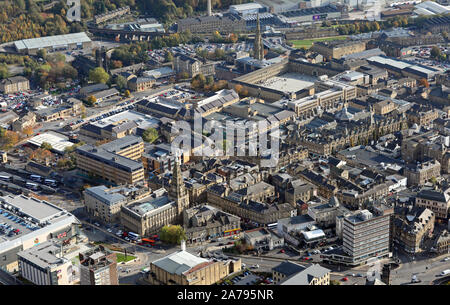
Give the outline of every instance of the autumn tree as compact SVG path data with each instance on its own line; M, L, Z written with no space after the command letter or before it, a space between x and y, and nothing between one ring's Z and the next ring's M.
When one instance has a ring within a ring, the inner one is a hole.
M422 86L426 87L424 88L429 88L429 82L426 80L428 79L422 78L419 80L419 85Z
M51 144L47 142L42 142L41 146L39 147L46 150L51 150L53 148Z
M89 106L94 106L96 104L97 100L98 99L94 96L92 95L88 97L87 102Z
M31 126L27 126L23 128L22 133L28 137L29 137L33 134L34 130L33 132L33 127Z

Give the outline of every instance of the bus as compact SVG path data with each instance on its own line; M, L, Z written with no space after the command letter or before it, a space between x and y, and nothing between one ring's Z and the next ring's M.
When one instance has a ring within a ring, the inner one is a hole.
M149 245L154 246L155 240L150 239L146 238L142 238L142 242L141 240L142 244L146 245L144 244L151 244Z
M34 183L28 182L26 182L26 187L32 190L36 190L38 189L38 185Z
M44 184L51 186L57 186L57 182L55 180L49 179L45 179Z
M135 240L139 239L139 235L133 232L128 232L128 237L133 240Z
M277 221L276 223L272 223L267 225L267 228L270 229L276 229L277 227Z
M12 176L5 173L6 174L1 173L3 174L0 174L0 180L9 181L13 180L12 179Z
M38 175L30 175L30 179L37 182L40 182L42 177Z

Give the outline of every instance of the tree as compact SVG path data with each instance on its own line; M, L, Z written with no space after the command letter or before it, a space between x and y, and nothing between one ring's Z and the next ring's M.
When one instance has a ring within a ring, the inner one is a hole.
M88 97L87 101L88 105L93 106L94 106L97 101L97 98L94 96L92 95Z
M101 83L106 84L108 81L110 77L108 73L101 67L97 67L89 71L89 80L95 83Z
M157 130L153 128L147 128L143 133L142 137L145 142L152 143L158 139L159 135Z
M161 229L160 234L160 239L165 242L173 244L180 244L182 240L186 240L186 235L184 229L179 225L166 225Z
M19 134L13 131L6 130L6 131L3 138L2 136L0 139L2 143L4 148L8 149L12 147L18 143L19 141Z
M437 59L442 56L440 48L436 46L433 46L430 52L430 57L433 58Z
M423 78L419 80L419 84L422 86L427 87L425 88L429 88L429 84L427 80L428 79Z
M36 54L39 58L41 58L45 60L47 56L47 53L46 49L39 49Z
M125 90L124 95L126 96L124 97L128 97L127 98L131 96L131 94L129 90Z
M31 126L27 126L23 128L22 133L26 135L28 137L32 135L34 131L33 132L33 127Z
M40 148L48 150L51 150L52 149L52 145L50 143L46 142L42 142L41 146L40 147Z
M174 58L172 53L168 51L167 53L166 51L165 58L165 62L172 62Z
M127 81L125 77L121 75L118 75L115 80L115 83L120 90L122 90L126 88L127 86Z

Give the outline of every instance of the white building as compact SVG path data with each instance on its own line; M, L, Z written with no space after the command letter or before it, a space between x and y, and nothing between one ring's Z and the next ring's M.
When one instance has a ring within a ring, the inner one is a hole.
M46 201L24 196L25 195L12 196L11 195L0 197L0 268L5 269L10 272L17 271L18 269L17 253L52 239L57 239L68 242L77 235L77 228L74 224L78 225L79 221L76 217L64 210Z
M62 256L62 246L54 241L47 241L31 248L17 253L19 264L19 270L22 277L37 285L70 285L74 283L75 279L74 272L71 261Z

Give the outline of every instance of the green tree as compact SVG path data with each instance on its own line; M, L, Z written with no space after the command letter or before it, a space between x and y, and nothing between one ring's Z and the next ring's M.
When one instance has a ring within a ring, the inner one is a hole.
M43 142L40 147L40 148L48 150L51 150L52 149L52 145L51 144L47 142Z
M159 136L158 131L154 128L147 128L143 133L142 137L145 142L152 143L157 140Z
M47 56L47 53L46 49L39 49L36 54L39 58L41 58L45 60Z
M97 67L89 71L89 80L95 83L101 83L106 84L108 81L110 77L108 73L101 67Z
M430 52L430 57L433 58L437 59L442 56L440 48L436 46L433 46Z
M121 75L118 75L115 80L115 83L119 89L119 90L123 90L123 89L127 88L127 81L125 77Z
M170 52L166 52L165 57L165 62L172 62L174 58L172 53Z
M182 240L186 240L186 235L184 230L182 226L176 225L166 225L161 229L160 234L160 239L165 242L173 244L180 244Z

